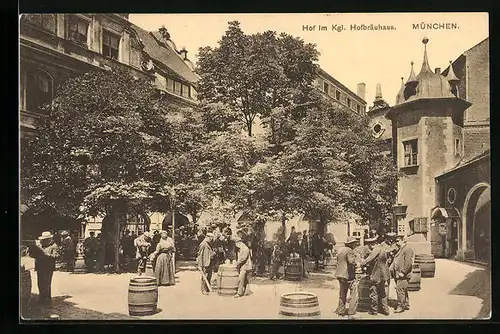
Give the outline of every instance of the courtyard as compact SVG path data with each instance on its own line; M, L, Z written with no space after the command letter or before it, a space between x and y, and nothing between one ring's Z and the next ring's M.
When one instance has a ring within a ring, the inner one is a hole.
M317 295L321 310L321 320L348 320L333 313L338 301L338 284L333 274L327 271L309 274L308 278L300 282L274 281L267 278L252 277L249 286L250 291L245 297L236 299L229 297L219 296L215 290L209 295L201 295L200 290L200 275L191 263L180 263L175 286L159 287L158 311L155 315L140 317L132 317L128 315L128 282L135 274L75 274L64 272L54 272L52 291L53 302L51 306L43 308L35 304L24 316L24 320L39 320L48 319L52 316L60 320L182 320L291 319L278 317L280 296L285 293L300 291L306 291ZM379 315L374 316L358 311L357 318L363 320L452 319L459 320L484 319L490 317L490 272L481 267L450 260L436 259L436 276L432 278L422 278L421 291L409 292L411 309L399 314L393 313L392 307L390 316ZM32 272L32 300L36 302L38 293L36 277L36 273ZM389 304L393 305L396 298L393 282L389 294Z

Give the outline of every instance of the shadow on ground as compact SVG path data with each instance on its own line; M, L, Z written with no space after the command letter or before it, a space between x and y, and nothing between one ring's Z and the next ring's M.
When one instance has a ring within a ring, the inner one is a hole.
M491 314L491 274L489 270L483 270L479 269L467 274L466 278L453 289L449 294L454 295L461 295L472 296L477 297L483 300L482 307L477 316L478 319L486 319L490 318Z
M276 280L272 280L267 277L252 277L251 283L257 285L269 285L278 284L284 282L300 285L301 288L308 289L308 288L319 289L323 288L330 289L338 289L337 281L333 274L329 272L323 271L316 272L312 272L308 273L307 277L299 281L291 281L280 279Z
M52 315L58 315L57 321L62 320L136 320L141 318L130 316L126 314L116 313L103 313L78 307L73 303L66 300L73 296L68 295L53 297L51 305L47 306L44 306L37 304L38 295L32 293L30 306L25 307L22 311L22 321L46 320L50 320Z

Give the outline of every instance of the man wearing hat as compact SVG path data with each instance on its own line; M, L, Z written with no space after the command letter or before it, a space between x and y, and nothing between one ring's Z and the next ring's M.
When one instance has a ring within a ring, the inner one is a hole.
M208 286L207 281L210 284L212 277L215 253L211 245L214 234L209 231L199 246L197 260L197 264L199 269L202 273L201 282L201 290L203 294L207 295L210 291L210 287Z
M398 236L399 251L394 255L394 260L389 268L391 275L395 280L398 303L395 313L400 313L410 308L409 304L408 287L408 282L411 277L414 252L412 248L407 244L407 240L402 237L404 236Z
M236 267L238 271L239 275L239 281L237 293L235 294L235 298L244 296L248 283L248 278L249 272L252 268L250 252L249 248L243 242L240 237L236 237L234 240L236 248L238 248Z
M387 256L386 249L381 245L376 242L382 239L376 235L377 236L364 240L370 249L370 253L366 259L362 260L361 267L366 267L371 283L370 291L371 307L370 314L375 315L378 313L379 307L382 314L389 315L388 301L387 294L385 287L385 283L390 277L389 269L387 263Z
M35 269L37 272L39 295L39 303L50 303L51 299L51 283L56 261L60 254L59 248L54 241L53 236L51 232L46 231L38 238L38 242L30 247L30 255L35 258Z
M345 246L341 247L338 251L337 256L337 268L335 274L339 283L339 299L338 306L335 312L336 313L341 316L347 315L352 316L356 313L358 301L358 288L355 280L356 256L353 250L356 246L358 241L354 237L348 236L345 242ZM348 291L350 291L350 299L347 313L345 307Z

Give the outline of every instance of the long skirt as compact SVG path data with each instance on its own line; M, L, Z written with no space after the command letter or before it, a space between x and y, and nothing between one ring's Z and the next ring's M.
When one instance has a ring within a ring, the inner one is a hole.
M172 253L162 253L157 256L155 267L154 271L158 286L159 285L175 285L175 279L174 275L175 275L172 258Z

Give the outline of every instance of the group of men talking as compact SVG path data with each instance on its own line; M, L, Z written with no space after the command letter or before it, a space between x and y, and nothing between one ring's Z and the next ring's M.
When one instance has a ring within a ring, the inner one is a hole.
M364 245L359 245L359 240L353 237L347 237L345 245L338 250L337 257L338 265L336 271L336 276L339 282L339 299L338 306L335 312L339 315L354 318L358 307L359 295L358 284L363 276L368 279L370 292L369 296L370 300L369 313L373 315L380 313L389 316L388 295L388 288L391 278L395 280L397 295L397 305L394 312L399 313L409 310L408 283L411 277L414 254L413 250L407 243L406 238L391 232L384 235L379 235L364 240ZM349 291L350 297L347 307L347 295Z

